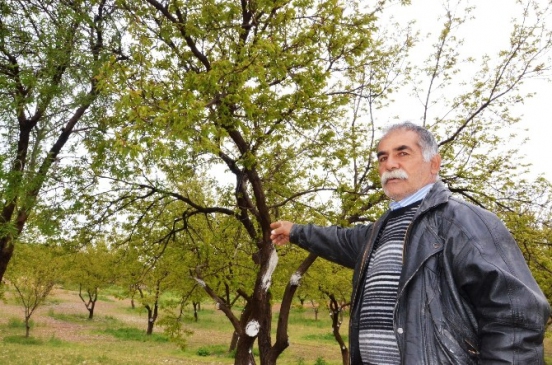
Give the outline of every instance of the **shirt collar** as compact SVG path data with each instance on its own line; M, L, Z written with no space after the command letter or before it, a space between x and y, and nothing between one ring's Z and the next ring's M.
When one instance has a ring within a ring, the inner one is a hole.
M431 189L435 183L431 183L423 187L413 194L397 202L398 201L392 201L390 204L390 208L391 210L395 210L404 207L421 200L426 196Z

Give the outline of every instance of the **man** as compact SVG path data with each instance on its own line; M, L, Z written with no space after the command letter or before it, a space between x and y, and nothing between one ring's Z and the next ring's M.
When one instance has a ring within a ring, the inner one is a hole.
M279 245L290 241L329 260L354 269L350 324L349 328L351 364L433 364L437 365L450 364L543 364L543 337L550 309L545 297L532 276L516 243L506 228L494 214L455 198L438 177L441 160L434 137L425 129L411 123L403 123L389 127L377 146L378 167L384 193L392 200L390 209L375 223L347 228L300 225L285 221L272 222L272 241Z

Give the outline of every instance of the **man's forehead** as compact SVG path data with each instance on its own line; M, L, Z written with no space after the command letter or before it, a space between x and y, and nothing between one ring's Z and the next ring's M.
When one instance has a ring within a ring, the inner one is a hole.
M385 152L401 150L409 149L411 150L418 149L418 143L419 137L415 132L411 131L398 130L390 133L382 138L378 144L377 149L377 153Z

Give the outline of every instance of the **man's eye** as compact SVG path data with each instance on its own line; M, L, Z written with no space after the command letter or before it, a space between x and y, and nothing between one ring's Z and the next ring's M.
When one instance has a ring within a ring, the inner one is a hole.
M386 156L382 156L381 157L380 156L378 160L379 162L383 162L388 158Z

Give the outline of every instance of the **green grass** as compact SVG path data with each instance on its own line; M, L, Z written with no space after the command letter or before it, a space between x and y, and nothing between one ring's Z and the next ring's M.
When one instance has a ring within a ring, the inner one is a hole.
M113 302L116 300L111 297L112 296L103 295L98 295L98 301L109 302Z
M69 322L82 322L88 320L88 313L77 314L73 313L64 313L55 311L53 307L48 310L48 316L52 318L60 321ZM83 308L84 310L84 305Z
M211 346L204 346L197 349L196 353L198 356L205 357L210 357L214 356L219 357L225 357L232 358L234 357L234 353L232 353L228 352L228 346L218 345L213 345Z
M31 336L26 338L24 335L10 335L12 336L7 336L2 339L5 344L11 344L34 345L45 345L53 347L57 347L62 346L64 342L52 335L49 339L36 338Z
M303 338L310 341L314 341L319 343L322 341L330 343L335 343L336 341L335 337L334 337L333 333L329 332L328 333L320 334L308 334ZM348 341L348 336L342 334L342 338L345 343L349 342Z
M25 321L19 318L12 317L10 318L9 319L7 325L8 328L13 329L25 329ZM30 319L29 324L31 328L35 327L34 321Z
M3 342L6 344L12 344L33 345L40 345L44 344L44 340L32 337L25 337L21 335L11 335L13 336L8 336L4 337Z
M137 328L129 327L123 327L121 328L109 328L102 331L105 333L111 335L116 338L122 340L126 341L157 342L170 342L167 336L162 335L154 333L148 336L143 330Z

